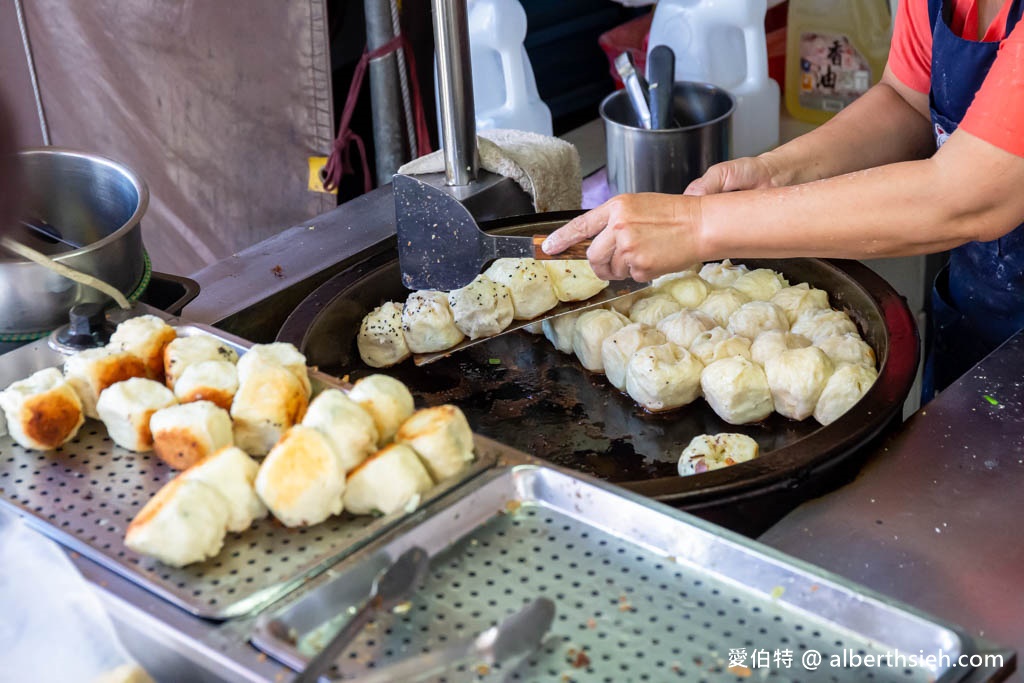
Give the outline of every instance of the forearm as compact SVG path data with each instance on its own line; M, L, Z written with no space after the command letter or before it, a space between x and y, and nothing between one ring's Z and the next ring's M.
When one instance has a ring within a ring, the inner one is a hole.
M961 133L933 158L887 165L802 185L702 197L696 247L701 261L730 257L773 257L806 256L853 258L888 257L937 252L974 240L988 241L1008 232L1024 218L1024 201L1014 189L1023 165L1020 159ZM988 180L981 183L973 169L986 168Z
M921 94L908 90L887 73L885 79L824 125L784 145L760 156L773 171L773 185L777 187L814 181L877 166L926 157L935 151L930 124L922 111Z

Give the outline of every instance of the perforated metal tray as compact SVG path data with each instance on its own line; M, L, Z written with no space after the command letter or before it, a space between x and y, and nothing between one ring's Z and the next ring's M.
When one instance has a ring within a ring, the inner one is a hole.
M127 525L146 502L177 473L152 454L131 452L114 445L101 422L88 420L75 439L52 452L29 451L17 445L8 435L0 436L0 504L21 514L38 530L195 615L218 620L241 616L266 606L395 525L409 513L401 512L382 517L341 515L309 528L287 528L268 516L241 534L229 534L220 553L210 560L180 568L169 567L126 548L123 541ZM38 349L24 349L0 357L0 377L24 377L45 358L51 366L62 362L60 355L51 355L42 340ZM480 438L476 444L476 460L463 477L440 484L422 498L421 505L438 498L495 463L494 443ZM179 336L210 333L243 353L249 343L211 328L185 325L177 326ZM316 371L310 373L315 392L341 383ZM20 364L20 373L12 374L11 364Z
M299 669L365 596L374 575L413 543L431 552L431 571L406 614L385 614L370 625L340 659L340 675L347 681L416 653L430 651L482 631L538 596L550 597L558 605L555 623L541 650L523 659L486 669L470 663L438 680L539 681L733 681L770 679L792 681L954 681L969 672L965 669L829 667L829 657L843 652L878 655L887 652L947 654L955 663L958 654L973 652L973 642L961 633L828 573L678 511L606 484L591 482L544 467L523 466L495 471L475 480L458 500L423 510L394 533L341 564L285 608L258 618L253 644L287 665ZM802 666L802 656L813 649L826 660L815 672ZM756 650L772 653L769 668L752 668ZM744 664L730 668L730 649L746 651ZM791 653L790 667L776 662L775 651Z

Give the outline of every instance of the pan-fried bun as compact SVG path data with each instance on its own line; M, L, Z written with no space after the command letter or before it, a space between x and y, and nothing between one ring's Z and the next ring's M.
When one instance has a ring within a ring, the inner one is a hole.
M164 360L165 382L167 386L173 390L176 382L187 367L196 363L209 360L220 360L234 363L238 362L238 355L236 351L225 343L209 335L203 334L196 334L177 338L168 343L164 350Z
M310 427L296 426L287 431L282 439L275 445L261 465L255 481L257 494L272 514L286 526L293 527L314 525L342 511L345 488L345 475L338 458L326 437L319 431Z
M201 481L186 478L179 475L162 487L129 524L124 544L131 550L155 558L165 564L180 567L215 556L223 546L230 514L229 504L216 489Z
M363 407L339 390L327 389L318 394L311 403L302 422L303 426L319 429L331 443L345 472L350 471L377 450L379 434L372 415Z
M473 459L473 435L467 420L460 409L452 405L443 405L417 411L403 423L396 436L396 443L403 443L411 447L422 460L433 480L440 481L456 475L465 469Z
M258 370L251 373L241 384L232 404L230 413L234 423L235 444L250 455L266 455L284 432L301 420L308 406L307 396L304 388L294 374L282 366L265 363L260 363Z
M389 514L417 501L418 496L432 488L433 482L425 467L413 449L404 444L391 444L369 458L348 475L345 493L345 508L353 514L370 514L374 513Z
M701 377L701 387L706 400L717 415L730 424L747 424L765 419L772 413L773 407L772 395L763 369L746 358L736 356L716 361L705 367Z
M78 395L85 415L95 419L99 418L96 406L99 396L107 387L130 378L147 376L144 362L136 356L109 346L84 350L69 357L64 363L64 374L71 386Z
M154 412L150 420L150 430L152 434L154 451L159 458L171 467L177 469L186 469L196 464L220 449L233 443L232 423L228 412L207 400L167 407Z
M239 384L236 366L228 361L208 360L188 366L174 384L174 393L180 403L187 403L197 401L209 401L226 410L230 409Z
M363 408L372 416L378 432L379 444L383 445L391 441L402 423L411 416L414 410L414 400L407 387L401 382L387 375L375 374L357 380L348 396Z
M639 323L632 323L627 325L603 340L601 351L603 364L608 381L615 387L621 391L626 391L626 381L627 367L634 352L641 348L666 343L667 339L663 334L653 327Z
M812 346L804 348L786 351L765 362L765 372L773 398L776 412L795 420L803 420L811 415L826 384L834 369L833 363L821 349Z
M650 412L659 412L676 408L689 404L700 396L700 377L704 366L699 359L682 347L670 342L638 349L631 357L626 371L626 390L631 397Z
M572 341L573 351L584 368L593 372L604 373L604 367L601 353L604 339L621 329L629 323L629 319L622 315L613 311L604 309L593 309L584 312L577 320L574 328Z
M166 346L177 337L175 329L159 317L152 315L144 315L127 319L119 324L110 339L110 346L119 350L131 353L142 360L146 368L146 377L161 382L165 379L164 374L163 353Z
M193 479L203 482L216 489L228 503L229 508L228 531L240 532L249 528L254 520L262 518L267 515L267 509L257 495L254 486L259 466L252 458L236 447L228 446L220 449L184 472L181 476L187 479Z
M74 438L84 421L80 399L57 368L49 368L39 371L24 380L15 382L0 394L0 423L5 416L10 436L22 447L37 450L51 450Z
M156 381L143 378L134 378L112 385L103 391L97 403L97 411L106 428L111 439L119 446L135 452L144 452L153 449L153 440L150 424L151 416L159 410L175 405L176 401L172 392L164 385Z

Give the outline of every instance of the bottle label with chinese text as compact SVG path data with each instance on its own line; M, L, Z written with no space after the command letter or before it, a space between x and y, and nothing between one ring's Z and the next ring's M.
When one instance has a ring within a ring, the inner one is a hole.
M801 78L799 96L799 104L805 108L833 112L841 110L869 89L872 83L871 68L867 60L845 35L828 33L806 32L800 36L800 60Z

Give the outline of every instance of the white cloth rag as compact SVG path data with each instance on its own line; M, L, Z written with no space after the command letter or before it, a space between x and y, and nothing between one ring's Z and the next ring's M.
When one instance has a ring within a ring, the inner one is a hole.
M480 163L483 169L512 179L531 196L536 212L580 209L582 199L582 184L579 154L572 144L558 138L518 130L496 129L481 132L477 135ZM414 160L402 166L398 172L409 175L440 172L444 171L443 151L437 151Z

